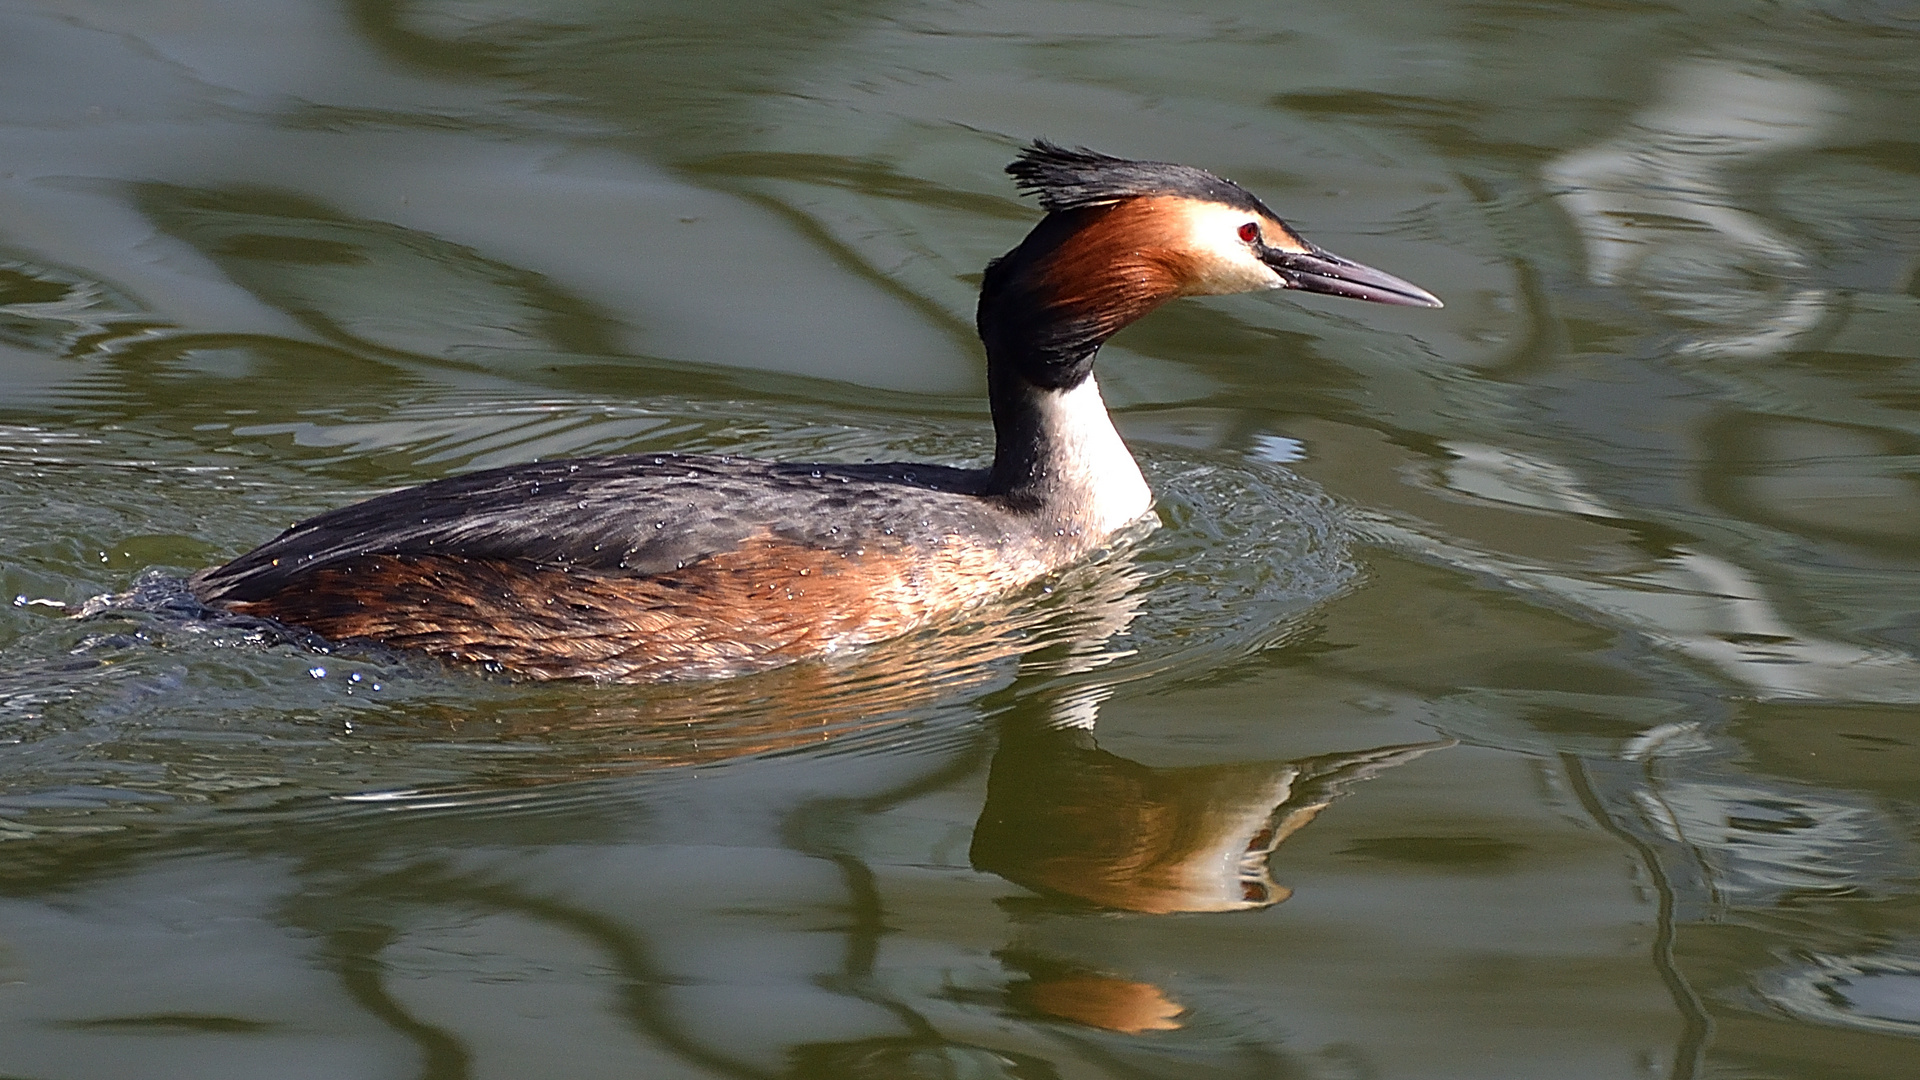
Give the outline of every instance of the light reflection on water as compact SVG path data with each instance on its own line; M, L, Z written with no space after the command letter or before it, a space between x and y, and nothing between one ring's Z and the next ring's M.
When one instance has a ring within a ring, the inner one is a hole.
M1829 3L1754 12L1599 5L883 4L474 5L287 1L269 5L15 5L0 24L0 478L0 804L0 1072L22 1076L491 1074L840 1076L1906 1075L1913 1051L1916 719L1920 177L1910 126L1915 26L1899 4ZM1109 348L1100 376L1157 486L1165 526L1129 551L959 627L840 664L670 692L513 686L375 653L331 654L149 609L75 623L72 605L229 557L309 512L463 468L629 449L978 461L985 421L969 324L977 272L1032 220L997 169L1031 135L1210 166L1255 188L1314 240L1437 289L1444 313L1238 298L1171 305Z

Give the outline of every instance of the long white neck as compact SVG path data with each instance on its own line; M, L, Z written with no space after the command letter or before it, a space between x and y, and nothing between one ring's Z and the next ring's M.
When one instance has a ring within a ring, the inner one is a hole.
M1072 388L1057 390L1020 383L996 413L999 440L994 467L995 482L1000 493L1044 515L1055 529L1094 544L1144 515L1152 505L1152 494L1135 461L1113 425L1095 379L1089 376ZM1013 415L1000 417L1003 408Z

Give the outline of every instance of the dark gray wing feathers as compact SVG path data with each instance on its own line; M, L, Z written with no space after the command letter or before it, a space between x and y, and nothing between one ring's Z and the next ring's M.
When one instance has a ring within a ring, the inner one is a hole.
M762 535L827 549L854 548L884 536L904 544L934 542L946 534L978 535L996 528L995 511L980 494L984 474L924 464L898 465L787 464L701 456L662 454L579 459L516 466L459 476L392 493L310 518L233 562L196 574L193 586L202 599L242 601L286 586L305 573L370 554L429 554L510 560L543 566L643 575L665 573Z

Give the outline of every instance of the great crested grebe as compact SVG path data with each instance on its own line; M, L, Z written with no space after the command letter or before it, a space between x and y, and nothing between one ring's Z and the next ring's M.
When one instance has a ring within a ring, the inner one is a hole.
M1151 492L1112 424L1091 371L1098 348L1114 333L1172 297L1289 288L1393 304L1440 307L1440 300L1409 282L1330 254L1305 241L1247 190L1195 167L1112 157L1037 141L1006 168L1021 189L1037 194L1046 215L1017 247L987 266L977 311L996 439L992 466L977 471L927 464L791 464L666 453L531 463L456 476L318 515L232 562L194 574L188 587L205 604L308 629L332 641L367 640L504 670L524 677L643 681L741 674L883 640L1036 580L1091 553L1150 510Z

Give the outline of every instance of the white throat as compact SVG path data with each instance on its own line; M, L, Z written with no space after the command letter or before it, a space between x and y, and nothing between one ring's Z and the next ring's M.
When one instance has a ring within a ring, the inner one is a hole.
M1071 390L1038 392L1038 418L1044 443L1048 447L1047 474L1071 528L1076 528L1098 541L1143 516L1152 507L1152 493L1131 454L1114 427L1095 380L1090 376Z

